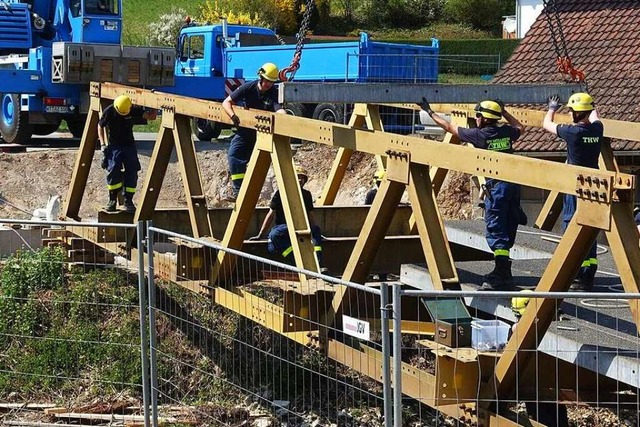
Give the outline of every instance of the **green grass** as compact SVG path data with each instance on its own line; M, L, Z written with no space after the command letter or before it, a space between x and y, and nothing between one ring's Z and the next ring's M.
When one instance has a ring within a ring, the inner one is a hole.
M445 84L487 84L488 80L484 79L480 76L475 75L455 74L445 73L441 73L438 77L438 83Z
M148 23L156 22L161 14L168 13L173 9L184 9L188 15L193 17L199 15L200 6L204 4L204 0L156 0L152 1L148 0L124 0L123 5L123 43L131 45L146 45L146 35L148 31Z

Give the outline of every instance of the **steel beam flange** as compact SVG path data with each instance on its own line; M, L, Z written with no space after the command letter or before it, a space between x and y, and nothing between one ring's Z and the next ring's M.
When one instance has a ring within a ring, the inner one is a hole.
M211 121L215 121L218 122L222 121L222 109L221 104L215 103L217 104L208 103L207 106L207 119Z
M583 199L597 202L610 203L613 190L613 178L608 179L596 176L585 175L579 174L576 178L576 195Z
M95 97L99 97L101 96L101 92L100 87L101 89L101 84L97 82L91 82L90 87L90 96Z
M256 131L261 133L272 134L274 133L274 116L272 115L267 116L263 115L255 115L256 123L255 127Z

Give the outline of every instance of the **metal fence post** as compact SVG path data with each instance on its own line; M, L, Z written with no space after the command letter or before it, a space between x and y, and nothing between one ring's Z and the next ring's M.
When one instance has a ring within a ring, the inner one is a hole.
M394 427L402 427L403 423L402 410L402 356L401 358L402 346L401 317L401 284L398 283L393 285L393 297L392 301L394 314L393 319L393 392L394 414Z
M382 323L381 327L382 343L382 348L383 400L384 427L392 427L392 400L391 377L391 360L389 326L390 316L388 291L389 287L387 283L383 282L380 285L380 295L381 307L380 305Z
M149 414L149 403L150 399L149 394L149 363L147 355L147 335L146 330L147 326L145 309L147 305L145 284L144 253L144 225L143 221L139 221L137 225L138 272L139 302L140 331L142 376L144 423L145 427L149 427L150 423Z
M158 427L158 415L157 388L158 390L157 371L156 344L155 305L156 297L154 275L154 258L153 253L154 235L151 229L153 225L153 221L147 221L147 251L148 273L148 293L149 297L148 306L148 312L150 336L149 338L150 352L150 359L151 389L152 419L152 427Z

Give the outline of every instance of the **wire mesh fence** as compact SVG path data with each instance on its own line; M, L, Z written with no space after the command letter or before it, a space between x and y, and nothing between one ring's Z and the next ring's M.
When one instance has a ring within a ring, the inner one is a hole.
M402 348L393 352L402 356L403 411L403 425L476 425L487 425L482 410L488 409L498 414L492 422L498 425L512 425L510 421L527 426L534 419L546 426L637 426L640 407L639 386L640 341L631 313L629 301L636 305L638 296L606 293L448 292L398 291L402 296L394 300L394 310L401 310L403 318L417 319L425 327L410 331L405 328L398 340ZM515 342L529 343L517 349ZM424 410L438 406L439 411Z
M87 424L101 420L144 421L142 406L144 371L142 367L139 286L136 263L130 263L125 257L90 242L80 236L91 236L105 245L116 246L116 236L133 237L132 226L105 226L82 224L72 228L64 228L58 223L40 223L0 220L0 225L4 225L0 240L0 400L3 425L24 425L28 423L74 423Z
M240 425L244 422L253 425L344 425L368 418L375 425L383 425L383 389L378 377L382 364L380 321L380 300L374 288L354 302L358 318L372 320L369 336L361 335L376 352L358 360L359 370L350 368L347 360L360 345L359 340L340 329L325 326L334 296L345 284L333 278L306 271L284 264L226 249L214 244L178 236L152 227L152 257L156 296L151 295L152 371L158 373L152 386L159 417L163 416L163 408L178 405L191 408L190 417L200 425ZM198 270L198 266L212 265L216 257L226 258L213 283L205 280L212 271ZM181 252L187 249L206 261L189 269L181 259ZM176 273L169 266L175 263L182 269ZM375 374L372 379L362 369ZM197 405L205 400L208 405Z
M375 426L526 425L533 419L546 426L636 426L640 409L640 342L631 307L637 307L638 294L623 294L621 286L612 282L604 293L444 292L413 290L409 283L372 281L365 286L299 269L287 264L221 247L215 243L151 227L145 236L144 228L112 224L38 224L16 221L0 238L0 408L3 425L88 424L162 425ZM138 265L148 272L148 298L139 286L144 280ZM266 251L266 241L252 242L254 252ZM516 351L515 343L526 343Z
M347 54L347 63L345 81L354 81L372 83L393 83L398 84L437 83L439 74L448 74L447 82L451 77L455 81L464 81L475 78L481 78L488 81L501 67L501 55L422 55L412 54L408 59L406 55L390 54L356 54ZM385 131L402 134L411 134L425 130L425 124L421 122L419 115L416 111L388 106L380 106L380 113ZM345 124L348 120L350 109L348 105L343 108L348 113L343 115ZM360 68L349 67L349 64L360 64ZM416 101L421 98L417 96Z

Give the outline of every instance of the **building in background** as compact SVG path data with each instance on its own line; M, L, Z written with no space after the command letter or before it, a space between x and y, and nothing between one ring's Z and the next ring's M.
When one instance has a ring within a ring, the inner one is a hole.
M526 34L543 10L543 0L516 0L515 31L515 38L524 38ZM505 18L505 24L507 21Z

